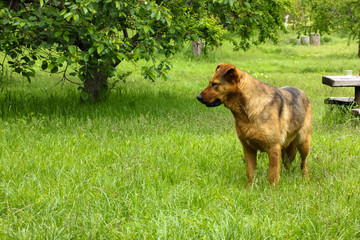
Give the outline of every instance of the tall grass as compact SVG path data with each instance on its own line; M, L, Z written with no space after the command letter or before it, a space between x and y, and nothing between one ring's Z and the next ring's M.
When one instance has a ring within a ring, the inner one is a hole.
M143 80L137 67L123 62L120 68L133 70L126 83L120 83L106 101L93 105L82 104L74 86L67 84L47 90L59 80L56 75L39 74L33 83L29 84L14 74L12 81L0 95L0 239L248 239L360 239L359 197L360 191L360 148L359 121L351 117L346 110L331 109L323 103L324 98L332 96L353 96L353 89L331 88L321 84L321 75L344 74L346 69L359 70L359 61L356 57L356 44L347 45L347 40L331 36L333 41L320 47L287 45L285 41L289 36L284 37L284 43L277 45L267 44L253 48L246 52L233 52L231 45L226 43L203 57L192 57L190 47L173 58L172 80L151 82ZM251 190L246 190L246 170L241 146L234 131L233 120L228 110L222 107L208 109L194 99L206 85L219 62L232 63L263 81L276 86L292 85L301 88L308 94L313 106L313 118L312 149L309 157L310 181L302 180L300 169L300 160L296 159L289 171L282 170L279 189L275 191L268 183L268 159L266 154L259 154L255 184Z

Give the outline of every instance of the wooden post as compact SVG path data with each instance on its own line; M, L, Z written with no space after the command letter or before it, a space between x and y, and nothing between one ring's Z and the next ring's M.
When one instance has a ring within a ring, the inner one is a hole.
M304 45L310 45L310 37L308 36L301 36L301 44Z
M310 41L311 45L316 46L320 46L320 34L314 33L312 33L310 37Z
M195 55L200 56L203 48L202 40L203 39L199 38L199 41L193 41L192 46L194 56Z
M357 103L359 107L360 105L360 86L355 86L355 100Z

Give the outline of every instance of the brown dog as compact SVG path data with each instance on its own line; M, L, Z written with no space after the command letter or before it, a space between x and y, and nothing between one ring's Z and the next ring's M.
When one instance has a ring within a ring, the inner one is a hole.
M197 99L208 107L215 107L223 104L232 111L235 121L235 126L238 137L242 143L247 167L248 187L252 184L256 166L256 159L258 150L269 153L269 178L270 184L275 184L276 188L280 176L281 158L283 158L283 165L288 169L296 154L296 148L300 152L301 158L301 168L304 176L308 179L307 157L310 151L311 139L311 122L312 112L311 103L303 91L293 87L288 87L278 88L264 83L254 78L248 73L240 70L234 66L229 64L221 64L217 66L216 71L210 82L208 87L201 92Z

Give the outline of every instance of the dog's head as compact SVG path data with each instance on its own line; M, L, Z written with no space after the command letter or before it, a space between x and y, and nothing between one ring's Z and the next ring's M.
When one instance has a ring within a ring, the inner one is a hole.
M208 87L205 88L197 97L197 99L208 107L215 107L220 105L224 102L226 106L226 102L230 95L236 92L237 84L240 80L241 72L234 66L230 64L219 64L216 69L216 71L209 83Z

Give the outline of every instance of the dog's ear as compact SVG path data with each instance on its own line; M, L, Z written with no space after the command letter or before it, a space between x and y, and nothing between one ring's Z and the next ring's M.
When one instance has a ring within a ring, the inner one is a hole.
M234 75L235 71L235 67L231 67L228 69L227 70L224 75L226 77L232 77Z
M221 66L221 64L219 64L216 68L215 72L219 71L218 70Z
M239 76L238 76L239 74L235 66L234 66L230 64L219 64L216 69L218 76L222 77L227 80L230 81L238 80Z
M232 66L228 68L223 76L223 78L230 82L234 83L239 82L242 77L241 74L241 72L237 70L238 69L234 66Z

